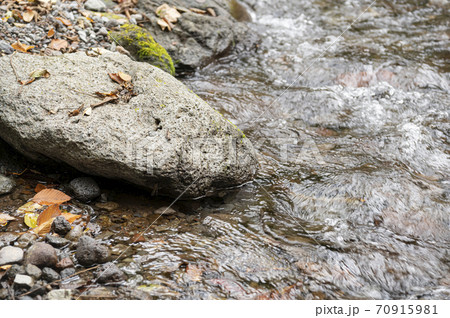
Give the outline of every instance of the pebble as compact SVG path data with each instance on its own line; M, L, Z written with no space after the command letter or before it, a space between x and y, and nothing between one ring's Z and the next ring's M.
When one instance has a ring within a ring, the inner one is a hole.
M12 192L16 184L14 180L10 178L0 174L0 195L7 194ZM0 48L1 50L1 46Z
M102 12L106 11L106 6L104 2L100 0L88 0L84 3L84 7L88 10L96 11L98 12Z
M110 255L109 249L98 241L88 236L82 236L79 240L75 256L79 263L84 266L89 266L94 264L106 262Z
M101 27L97 33L98 35L107 36L108 34L108 29L107 31L106 27Z
M96 278L96 282L101 283L117 282L124 281L127 277L124 272L117 267L114 263L110 262L104 264L95 272Z
M26 255L25 260L25 264L32 264L37 266L41 268L44 267L54 267L58 261L56 251L51 245L42 242L38 242L31 246Z
M5 246L7 247L3 247L0 251L0 266L8 264L18 263L22 261L24 256L23 250L17 247L9 246Z
M66 235L71 229L72 228L70 222L67 221L64 216L59 216L53 221L52 226L52 228L54 232L60 235Z
M28 232L23 234L18 238L17 242L17 246L21 248L25 248L29 246L35 242L38 237L38 234Z
M2 52L6 54L11 54L15 51L14 50L11 45L6 42L2 40L0 42L0 53Z
M83 30L79 30L78 33L79 38L84 42L88 42L87 37L87 35L85 31Z
M100 202L95 204L95 206L102 210L104 210L108 212L111 212L119 208L119 204L115 202L109 201L111 202L102 203Z
M18 237L18 235L14 233L0 233L0 248L5 247L3 246L8 246L12 243L16 241Z
M34 285L34 281L33 278L27 275L18 274L15 276L14 283L16 285L22 287L30 288Z
M177 213L177 211L172 208L168 207L161 207L154 211L154 214L161 215L172 215Z
M72 266L71 268L67 268L61 271L60 274L61 278L63 279L74 274L75 274L76 271L75 270Z
M32 264L28 264L25 266L25 270L26 274L32 277L36 280L38 280L41 278L42 274L42 272L40 268Z
M101 192L99 187L95 180L89 177L81 177L72 180L69 185L75 196L79 200L83 202L90 201L100 196ZM85 31L79 31L80 39L87 42L87 36ZM84 40L81 35L81 34L84 34Z
M60 279L60 275L54 270L48 267L44 267L42 270L42 278L48 282L52 282Z
M46 237L46 241L51 245L57 248L63 247L71 242L70 240L60 237L55 236L50 234L47 234Z
M50 300L70 300L72 297L72 290L70 289L54 289L56 290L51 290L47 295L47 299Z
M79 225L75 225L69 232L65 237L65 239L72 241L76 241L82 236L83 232L83 228Z

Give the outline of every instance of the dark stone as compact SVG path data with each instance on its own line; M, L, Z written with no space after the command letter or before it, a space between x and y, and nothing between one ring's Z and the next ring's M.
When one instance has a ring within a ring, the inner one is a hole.
M98 241L88 236L82 236L79 240L75 256L79 263L84 266L89 266L95 264L102 263L106 262L110 254L109 249Z
M110 262L103 264L96 272L96 282L100 283L119 282L125 280L127 277L125 273L117 267L114 263Z
M51 245L58 248L61 247L62 247L70 243L70 241L64 238L55 236L48 234L46 236L46 241Z
M71 268L67 268L62 270L60 273L61 278L63 279L74 274L75 274L76 271L75 270L72 266Z
M26 254L25 260L25 264L32 264L37 266L41 268L44 267L54 267L58 261L56 251L50 244L39 242L32 245Z
M60 279L60 275L54 270L48 267L44 267L42 270L42 278L48 282L51 282L56 281Z
M71 224L66 220L64 216L59 216L53 221L52 226L52 230L56 233L63 236L67 234L71 229Z
M100 196L101 192L99 187L95 180L89 177L81 177L72 180L69 185L74 194L75 198L83 202L90 201Z

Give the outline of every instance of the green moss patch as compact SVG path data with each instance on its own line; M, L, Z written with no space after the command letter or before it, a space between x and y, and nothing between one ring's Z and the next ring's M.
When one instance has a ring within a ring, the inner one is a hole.
M152 35L147 30L132 24L123 24L118 31L110 32L110 37L130 52L137 60L149 63L173 75L175 74L175 70L172 59L165 49L153 39Z

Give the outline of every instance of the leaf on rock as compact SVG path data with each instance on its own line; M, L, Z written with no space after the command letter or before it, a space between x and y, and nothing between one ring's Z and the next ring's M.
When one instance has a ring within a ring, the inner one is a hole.
M69 223L73 223L76 220L82 217L82 215L73 214L68 212L66 212L61 214Z
M41 78L47 78L51 75L50 74L47 70L43 69L38 70L34 71L28 76L31 78L36 78L34 79Z
M37 16L37 12L30 9L27 9L22 15L23 20L26 22L31 22L33 19L36 14Z
M195 13L199 14L203 14L203 15L207 13L207 11L196 8L189 8L189 10Z
M59 51L59 50L66 49L69 45L69 44L66 40L60 39L53 39L49 45L48 47L51 49Z
M172 23L176 23L177 19L181 17L181 15L177 10L176 8L172 7L171 7L167 4L162 4L162 5L158 7L155 11L155 13L160 17L157 21L158 25L160 25L163 31L166 28L168 28L170 32L173 27L174 27Z
M29 78L31 79L23 80L19 80L18 82L22 85L27 85L35 81L35 78Z
M2 213L0 213L0 226L4 226L5 225L10 221L15 220L15 218L10 216L10 215Z
M211 16L216 17L217 15L214 10L213 8L207 8L206 10Z
M26 53L33 48L34 48L34 46L30 46L22 43L19 42L21 41L18 41L10 45L14 48L14 49L21 52Z
M52 28L48 31L47 36L49 38L51 38L55 33L55 32L54 28Z
M32 200L34 202L44 205L61 204L70 200L71 200L71 197L60 191L55 189L44 189L35 195Z
M111 79L119 84L124 84L122 83L127 82L131 81L131 76L127 74L122 72L117 72L119 73L108 73ZM101 92L100 94L102 94ZM110 96L109 94L108 96Z
M131 76L127 74L122 72L118 72L117 74L123 81L127 82L131 81Z
M83 111L82 115L85 116L90 116L92 113L92 107L88 107Z
M27 213L34 212L42 208L42 205L39 204L32 201L30 201L17 209L16 212L19 213Z
M59 208L59 204L54 204L50 206L40 214L37 220L37 224L38 226L44 223L53 218L55 218L60 215L61 215L61 211Z
M28 227L33 228L37 227L37 220L39 216L39 214L35 213L26 213L24 217L24 222Z
M66 26L71 26L72 24L73 23L69 20L61 17L56 17L55 19L60 21L61 22Z

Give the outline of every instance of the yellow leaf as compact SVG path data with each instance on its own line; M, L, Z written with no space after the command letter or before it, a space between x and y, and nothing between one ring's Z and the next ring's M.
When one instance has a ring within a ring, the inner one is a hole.
M43 208L43 206L39 204L32 201L30 201L22 206L15 211L18 213L25 213L34 212L42 208Z
M37 226L37 220L39 216L39 214L35 213L26 213L24 217L24 222L28 227L32 228L36 228Z
M35 47L33 46L29 46L25 44L21 43L19 42L21 41L18 41L10 45L14 48L14 49L21 52L26 53L31 49Z
M51 75L50 74L47 70L43 69L41 69L39 70L34 71L28 76L31 78L40 78L42 77L47 78Z

